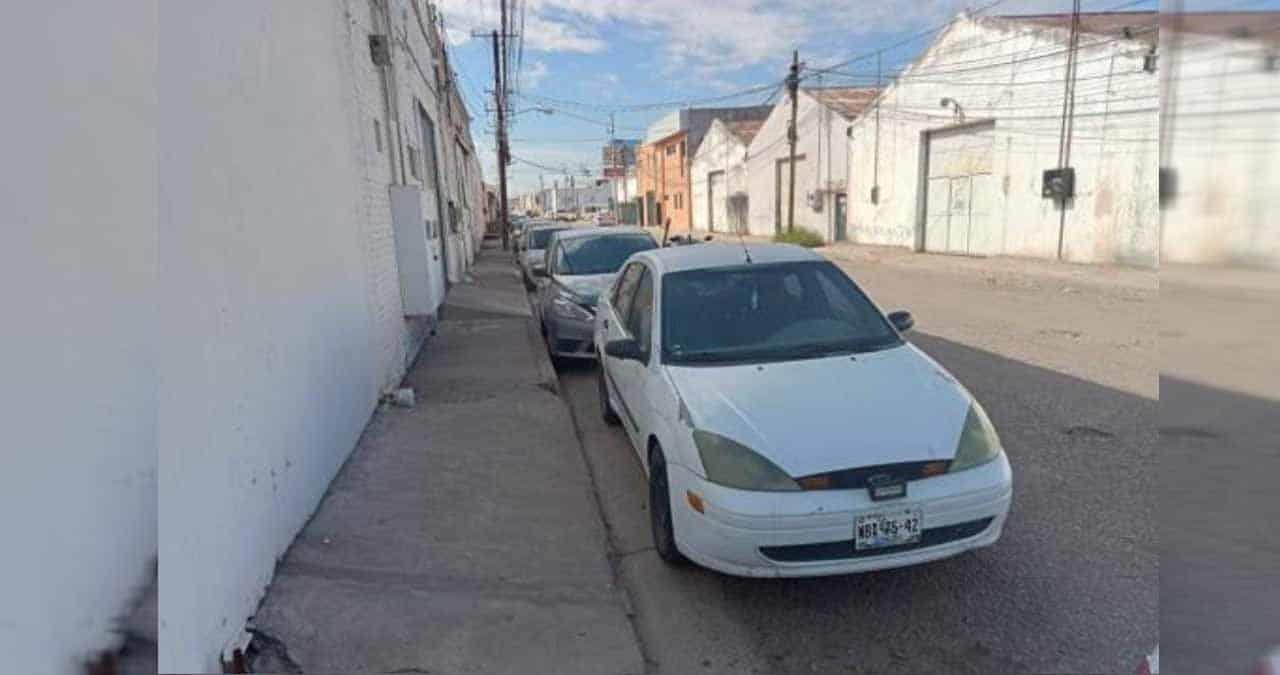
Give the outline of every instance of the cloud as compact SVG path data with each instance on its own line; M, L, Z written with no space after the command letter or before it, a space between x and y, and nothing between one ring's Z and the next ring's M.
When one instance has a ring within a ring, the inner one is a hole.
M518 73L521 85L531 90L537 88L543 79L549 75L549 70L546 64L541 61L534 61Z
M552 7L545 7L538 0L529 0L524 19L523 33L525 48L537 51L554 52L596 53L604 50L608 44L591 29L573 16L556 16ZM447 37L451 45L461 45L471 40L471 31L491 31L497 28L500 20L497 10L488 2L477 0L442 0L439 5L445 19ZM519 16L511 16L511 20L518 26Z

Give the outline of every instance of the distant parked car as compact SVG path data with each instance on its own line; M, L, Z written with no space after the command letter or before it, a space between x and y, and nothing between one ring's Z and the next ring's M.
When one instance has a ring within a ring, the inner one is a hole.
M616 216L610 211L599 211L594 214L593 219L596 226L612 226L617 224Z
M545 224L534 224L521 236L517 260L526 290L532 291L536 286L537 276L535 272L543 267L545 260L545 250L552 234L569 228L565 224L547 223Z
M914 325L909 312L882 313L841 269L809 250L784 244L714 244L656 249L634 255L599 301L594 334L602 415L608 422L622 425L648 474L651 529L656 552L668 563L689 560L724 573L746 576L808 576L852 573L924 563L994 544L1000 538L1012 497L1012 473L995 428L976 399L941 366L900 336Z
M604 229L585 228L556 231L548 244L545 268L536 272L546 277L547 282L538 288L535 308L553 358L595 358L592 335L596 304L600 291L611 283L618 269L635 252L657 248L657 243L650 234L637 228L612 228Z

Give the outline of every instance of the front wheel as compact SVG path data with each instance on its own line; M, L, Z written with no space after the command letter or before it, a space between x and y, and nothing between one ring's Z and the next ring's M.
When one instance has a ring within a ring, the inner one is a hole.
M650 454L649 491L649 506L652 536L656 552L664 562L673 565L683 564L686 560L676 545L672 521L672 504L665 462L660 448L655 446Z

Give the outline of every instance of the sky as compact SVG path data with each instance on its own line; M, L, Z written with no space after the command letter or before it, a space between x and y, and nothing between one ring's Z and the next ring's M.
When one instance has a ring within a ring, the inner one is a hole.
M881 56L881 70L889 72L908 63L928 46L932 33L960 11L982 8L992 0L515 0L514 23L523 40L511 140L511 154L519 160L508 169L511 195L538 188L540 173L547 187L564 178L554 168L599 176L601 146L607 141L610 108L654 104L643 110L614 110L617 138L643 138L645 126L685 102L732 96L707 106L755 105L776 100L794 49L807 68L820 68L860 56L864 59L812 83L830 86L872 83L876 73L875 58L865 58L877 50L899 44ZM491 32L499 26L498 0L443 0L439 3L467 106L474 112L473 134L480 149L486 181L497 182L492 113L492 46L488 39L471 37L473 31ZM998 0L988 13L1070 12L1071 0ZM1083 10L1156 10L1156 0L1083 0ZM550 106L555 112L546 115L535 108Z

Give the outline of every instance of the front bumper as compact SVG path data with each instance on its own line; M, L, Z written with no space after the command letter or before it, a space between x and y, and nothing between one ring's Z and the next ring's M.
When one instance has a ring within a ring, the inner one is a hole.
M668 466L672 492L673 520L678 547L688 558L706 567L737 576L770 577L815 576L856 573L925 563L994 544L999 538L1012 500L1011 472L1006 457L971 470L910 482L907 497L874 503L865 490L838 490L791 492L755 492L730 489L707 481L683 466ZM906 507L921 508L923 520L921 543L890 549L854 551L853 537L854 521L858 514ZM689 505L685 492L692 491L701 496L705 512L699 513Z
M594 320L580 321L559 316L552 311L546 310L545 317L546 337L550 353L560 358L593 359L597 358L593 342Z

